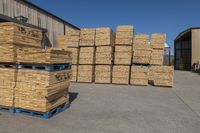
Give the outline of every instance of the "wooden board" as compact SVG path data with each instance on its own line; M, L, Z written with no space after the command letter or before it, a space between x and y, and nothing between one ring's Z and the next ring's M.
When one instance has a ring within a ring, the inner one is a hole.
M113 66L112 77L112 83L117 84L129 84L130 72L130 66L123 66L119 65L115 65Z
M0 44L0 62L16 62L17 59L16 46L12 44Z
M112 66L110 65L96 65L95 68L95 83L108 83L106 84L111 83L112 68Z
M79 62L78 57L79 59L79 50L81 49L77 48L73 48L72 47L65 49L68 50L72 52L72 63L73 65L77 65Z
M113 46L114 44L114 34L111 28L96 28L95 44L95 46Z
M20 45L28 46L41 47L41 43L43 35L41 30L35 29L10 22L5 22L7 23L0 23L0 44L10 44L14 43Z
M76 81L81 82L89 83L93 82L94 70L94 66L92 65L79 65L78 68L78 80Z
M72 82L76 82L77 81L78 71L78 65L72 65L72 74L70 82L71 81Z
M166 34L162 34L154 33L156 34L152 34L151 37L151 44L153 49L164 49L165 47L166 38Z
M152 51L150 63L152 65L158 65L162 66L163 65L164 57L164 50L162 49L153 49Z

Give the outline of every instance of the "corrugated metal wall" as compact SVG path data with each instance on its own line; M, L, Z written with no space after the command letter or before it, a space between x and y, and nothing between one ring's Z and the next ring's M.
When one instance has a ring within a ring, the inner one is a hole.
M22 1L14 0L0 0L0 14L2 14L10 17L23 16L28 18L28 23L44 28L48 30L48 35L52 43L56 48L57 42L57 36L59 35L63 35L64 33L64 27L67 27L66 31L71 28L60 21L59 20L54 18L48 14L37 9L23 2L23 0Z

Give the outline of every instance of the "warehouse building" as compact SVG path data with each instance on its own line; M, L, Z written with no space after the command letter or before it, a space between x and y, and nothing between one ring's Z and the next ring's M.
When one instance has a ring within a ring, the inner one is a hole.
M45 10L26 0L0 0L0 15L3 16L1 19L7 17L16 18L20 17L27 18L27 23L28 23L35 26L40 27L44 29L47 29L47 35L54 46L56 46L57 42L57 36L60 35L64 35L67 31L71 29L74 30L79 30L79 28L60 18Z
M194 27L189 29L188 29L180 33L176 38L174 42L175 60L174 59L175 69L178 70L191 70L194 65L198 63L199 63L200 59L200 27Z

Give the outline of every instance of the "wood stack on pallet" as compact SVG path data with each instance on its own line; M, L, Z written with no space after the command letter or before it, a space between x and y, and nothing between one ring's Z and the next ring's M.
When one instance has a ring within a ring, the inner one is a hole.
M173 84L174 76L174 70L172 66L151 66L149 70L149 79L151 83L153 83L154 86L171 87L172 87L174 83Z
M80 31L78 30L72 30L68 32L67 31L66 35L59 36L58 39L59 48L63 48L68 50L72 52L72 76L71 80L72 82L76 82L77 80L78 69L79 59L78 61L80 48L79 46L80 40Z
M132 57L133 35L134 31L133 26L128 25L126 26L118 26L117 28L115 42L115 48L114 59L114 63L112 79L112 83L117 84L129 84L130 72L130 66L132 62Z
M0 53L5 52L9 53L11 56L12 54L15 56L2 57L0 61L0 74L2 75L0 83L0 88L1 92L0 95L4 94L4 98L0 96L0 105L12 108L16 108L19 110L30 111L43 112L47 112L64 104L69 104L68 88L69 86L69 79L71 75L70 65L71 61L71 52L69 51L58 48L41 49L42 32L33 28L22 26L18 24L10 23L6 23L4 24L0 24L0 39L1 45L8 46L8 49L11 45L16 49L12 50L5 51L5 49L0 49ZM8 30L9 32L5 31Z
M113 64L113 56L114 48L113 50L114 42L114 34L111 28L96 28L95 47L96 45L95 62L95 83L111 83L112 70Z
M95 29L91 28L83 28L85 29L81 29L80 38L80 47L79 60L78 73L78 77L77 81L80 82L86 82L90 83L93 82L94 78L93 76L94 74L94 69L95 47L95 36L96 32ZM90 73L87 72L90 71Z

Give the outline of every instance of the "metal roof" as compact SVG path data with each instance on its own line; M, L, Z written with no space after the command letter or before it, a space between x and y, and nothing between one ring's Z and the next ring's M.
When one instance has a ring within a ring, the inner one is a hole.
M188 29L187 29L182 32L176 37L174 41L176 41L182 37L184 35L190 32L195 29L200 29L200 27L192 27Z
M66 24L75 29L79 30L81 29L76 26L70 23L59 17L58 17L55 15L49 12L34 4L27 0L22 0L24 1L20 0L17 0L17 1L26 3L27 4L47 14L48 14L53 17L61 21Z

